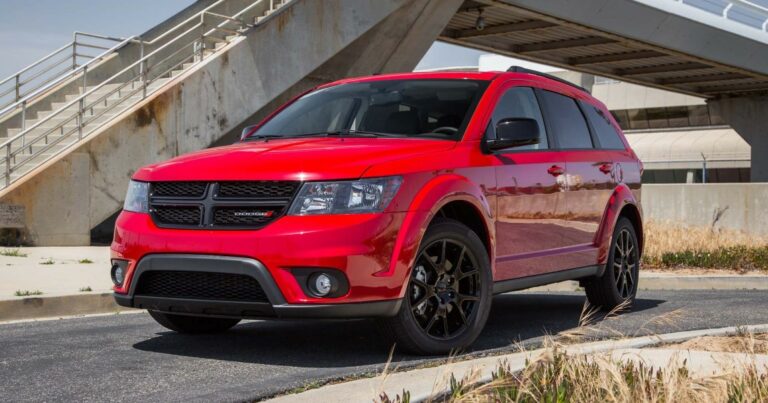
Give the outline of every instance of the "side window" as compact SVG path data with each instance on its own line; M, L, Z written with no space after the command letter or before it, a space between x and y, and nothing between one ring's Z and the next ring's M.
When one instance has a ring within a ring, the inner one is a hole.
M506 92L499 100L494 110L486 135L489 138L496 138L495 129L497 123L503 119L510 118L529 118L534 119L539 123L540 133L540 140L539 144L523 146L514 148L515 151L520 150L537 150L549 148L544 122L537 99L532 88L526 87L514 87Z
M589 120L594 130L600 145L602 149L622 150L626 147L620 138L615 127L610 120L601 109L587 103L581 102L583 109L586 113Z
M593 145L589 129L582 113L574 99L554 92L546 91L542 91L544 104L547 112L546 115L558 144L561 149L586 149L593 148Z

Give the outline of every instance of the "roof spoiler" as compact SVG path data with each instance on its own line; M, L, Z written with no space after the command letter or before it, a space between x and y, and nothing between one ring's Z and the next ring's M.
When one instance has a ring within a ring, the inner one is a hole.
M591 94L591 92L585 88L563 79L550 74L545 73L534 70L529 69L519 66L511 66L506 72L521 73L532 74L553 80L570 86L576 88L589 94Z

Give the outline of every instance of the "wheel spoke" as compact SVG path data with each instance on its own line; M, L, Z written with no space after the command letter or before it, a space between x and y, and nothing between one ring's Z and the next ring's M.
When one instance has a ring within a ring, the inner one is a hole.
M440 269L439 269L437 264L433 261L429 255L428 256L425 250L421 254L422 259L427 261L428 265L432 268L434 272L438 274L440 273Z
M468 324L468 321L465 313L460 303L453 302L452 304L455 306L458 312L463 324Z
M458 298L461 301L459 302L470 301L478 301L481 299L477 296L464 294L460 294L459 293Z
M443 335L444 337L448 337L449 333L448 326L448 322L447 315L446 315L442 317L442 318L444 334Z
M459 272L461 271L461 267L465 256L466 250L466 246L463 246L458 260L456 266L454 270L458 270Z
M426 291L428 291L431 286L421 280L420 280L416 278L412 278L412 280L413 284L414 284L421 287Z
M631 267L632 268L628 268L626 272L627 279L633 287L634 285L633 268Z
M447 241L445 238L442 242L441 253L439 260L438 266L440 267L440 272L445 272L446 264Z
M434 315L433 315L428 323L425 328L426 333L429 333L436 322L438 317L436 314Z
M468 277L473 276L479 273L480 272L476 269L473 269L473 270L463 273L458 277L457 281L460 281Z
M425 292L425 294L418 300L411 303L413 309L415 310L421 303L426 301L432 296L429 292Z

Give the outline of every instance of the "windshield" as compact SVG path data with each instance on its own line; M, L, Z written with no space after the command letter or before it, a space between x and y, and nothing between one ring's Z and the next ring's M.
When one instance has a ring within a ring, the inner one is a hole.
M426 137L456 140L460 139L476 105L488 82L465 80L386 80L344 84L325 88L306 94L288 106L250 135L247 140L268 137L284 137L332 135L356 135L398 137Z

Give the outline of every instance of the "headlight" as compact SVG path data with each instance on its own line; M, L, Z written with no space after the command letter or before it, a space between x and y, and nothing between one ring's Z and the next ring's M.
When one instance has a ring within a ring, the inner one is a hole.
M394 197L402 181L402 177L387 177L350 181L324 182L310 182L303 185L289 211L289 215L335 214L366 213L381 212L387 207Z
M123 208L123 210L140 213L148 213L148 200L149 184L145 182L139 182L131 180L128 189Z

